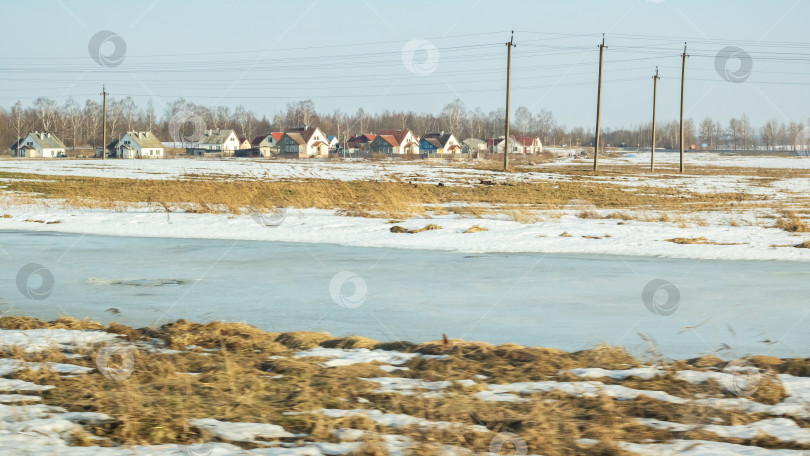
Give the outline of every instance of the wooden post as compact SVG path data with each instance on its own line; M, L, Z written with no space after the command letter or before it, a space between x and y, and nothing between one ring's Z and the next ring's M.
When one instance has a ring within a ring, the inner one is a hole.
M679 170L682 174L684 171L684 149L685 151L684 142L684 101L685 79L685 63L688 56L686 52L686 42L684 45L684 51L682 55L682 67L681 90L680 120L680 165Z
M598 155L600 139L600 122L601 100L602 76L603 52L606 47L605 44L604 33L602 42L599 46L600 51L599 58L598 90L597 99L597 106L596 127L594 151L594 165L593 170L598 172Z
M103 113L102 117L103 125L103 136L101 156L102 160L106 160L106 125L107 121L106 108L106 97L107 95L105 86L103 84L103 93L102 91L103 99Z
M657 86L657 82L659 78L658 73L658 67L656 67L656 71L654 77L653 75L654 83L653 108L652 119L651 158L651 172L655 172L655 157L656 135L656 106Z
M510 125L509 117L510 109L510 91L511 69L511 52L512 48L517 46L513 42L513 31L509 41L506 45L508 49L507 64L507 73L506 96L506 106L505 127L504 150L504 171L508 171L508 162ZM493 149L497 148L496 147L493 140Z

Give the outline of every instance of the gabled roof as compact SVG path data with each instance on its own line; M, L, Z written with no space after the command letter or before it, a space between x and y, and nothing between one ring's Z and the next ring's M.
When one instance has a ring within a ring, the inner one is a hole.
M36 131L30 134L33 138L39 145L42 148L52 149L55 148L64 148L66 147L54 134L46 132L41 132Z
M154 134L149 132L145 132L129 131L127 133L133 141L137 143L141 148L163 148L163 144L156 138Z
M217 144L221 145L225 143L232 133L233 135L235 130L206 130L202 137L201 137L198 144Z
M363 134L349 138L347 142L350 143L369 143L373 141L376 137L376 135L374 134Z
M400 144L399 143L393 135L381 134L377 137L382 141L384 141L391 145L391 146L396 147Z
M114 150L117 146L119 139L120 138L114 138L108 145L107 143L106 149L110 150Z
M378 135L382 135L391 136L395 139L396 143L395 146L401 145L405 138L411 131L406 129L400 130L386 129L388 130L382 130L378 131Z
M251 145L255 147L260 145L261 141L262 143L266 137L270 135L261 135L255 137L250 141Z
M539 138L538 137L530 136L518 136L514 138L514 140L524 146L532 146L535 140L539 140Z
M501 144L504 140L504 138L503 137L500 137L496 138L489 138L486 140L487 144L488 147L497 146ZM514 136L510 136L510 142L514 142L515 141L515 137Z
M16 140L10 147L11 150L16 150L23 142L25 138L21 138L21 139Z
M275 132L271 133L271 134L273 138L274 138L276 142L278 142L284 134L284 132Z
M301 133L293 132L289 132L284 134L300 145L305 145L308 143L307 142L303 137Z
M454 137L451 133L425 133L422 137L422 139L427 141L438 148L444 148L448 143L451 137Z
M304 139L305 143L308 143L312 137L320 129L317 127L303 126L305 127L296 127L289 129L287 133L295 133L300 134L303 139Z
M335 140L337 138L333 135L329 135L328 137L327 135L327 142L331 143L331 142Z
M238 139L240 144L245 142L249 140L248 139L244 137L239 137Z

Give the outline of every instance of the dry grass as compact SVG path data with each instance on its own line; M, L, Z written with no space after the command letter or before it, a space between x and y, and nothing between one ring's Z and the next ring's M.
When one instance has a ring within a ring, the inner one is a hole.
M671 242L677 244L690 244L713 245L741 245L747 243L722 243L711 241L704 237L686 238L682 237L678 238L666 239L667 242Z
M176 211L241 214L256 208L269 210L280 207L336 209L347 215L393 218L399 219L445 211L478 214L494 211L506 211L512 218L529 221L537 220L536 210L545 210L563 207L572 200L585 200L602 209L621 208L655 208L661 210L711 210L724 208L728 201L758 201L761 197L741 193L683 194L681 190L653 187L631 189L618 185L603 183L565 182L543 183L518 183L505 185L443 186L400 182L344 181L316 179L289 181L253 181L205 176L188 176L181 180L116 179L95 177L53 176L0 172L0 177L10 178L5 191L15 192L15 199L38 196L61 199L68 207L97 208L124 211L144 202L166 212ZM458 202L468 202L468 208L458 208Z
M467 233L472 233L488 231L488 229L477 225L473 225L464 232Z
M73 378L60 376L49 369L20 371L14 377L58 387L42 394L45 403L77 411L96 411L114 416L114 422L85 425L72 444L96 444L93 435L109 439L108 444L194 443L211 438L188 423L195 418L209 417L227 421L275 423L308 437L284 439L291 444L307 441L337 442L332 431L346 427L368 431L357 454L386 454L383 434L403 434L415 440L414 455L441 455L440 444L460 446L478 452L487 450L496 432L513 432L526 441L531 453L551 455L625 455L614 442L667 441L684 435L640 426L634 419L643 417L697 424L688 437L751 444L732 439L722 439L700 429L700 423L716 420L726 424L743 424L759 419L740 412L661 402L644 397L631 401L617 401L603 394L597 397L569 396L559 391L525 396L529 402L502 403L480 401L474 394L484 385L462 386L454 382L441 397L372 392L377 386L360 378L402 376L430 381L470 379L475 373L490 377L486 382L499 384L542 380L579 381L566 370L581 367L620 369L644 364L619 347L605 346L573 353L507 344L498 346L455 339L414 345L406 342L380 343L364 337L334 337L324 333L267 333L243 323L194 323L181 320L156 328L135 329L113 323L106 327L95 322L67 318L46 322L28 317L2 317L0 328L32 329L41 328L100 329L121 334L137 347L135 371L124 381L110 381L95 371ZM446 355L446 359L415 358L405 364L410 370L389 373L370 363L324 369L321 358L293 358L295 351L316 346L383 349ZM688 384L671 375L678 369L721 369L724 363L715 357L663 365L666 375L649 380L630 379L622 381L601 378L601 382L642 389L656 389L683 397L721 397L727 394L718 383ZM480 433L459 429L427 429L414 427L398 430L382 426L363 416L331 418L315 413L289 415L284 412L306 412L323 408L367 408L462 424L486 426L490 432ZM760 387L751 399L772 405L786 396L774 373L810 374L810 360L755 357L748 360L764 372ZM82 353L87 358L67 360L58 349L39 354L5 353L25 361L69 362L92 366L96 348ZM154 339L180 352L170 353L144 349ZM752 443L764 447L787 447L774 440L760 439ZM601 441L595 448L576 442L581 438ZM792 416L800 425L810 426L808 422ZM358 403L358 397L370 400L369 404Z
M435 230L439 230L443 228L439 225L433 224L429 224L421 228L415 229L410 230L400 226L396 225L390 228L390 232L395 233L403 233L414 234L426 231Z
M776 220L774 227L782 229L789 232L810 232L810 226L802 218L792 211L784 210L781 217Z

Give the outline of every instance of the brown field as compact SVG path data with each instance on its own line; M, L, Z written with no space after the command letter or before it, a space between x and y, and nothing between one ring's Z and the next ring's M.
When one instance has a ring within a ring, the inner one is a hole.
M526 402L483 402L473 394L485 388L481 381L467 387L454 382L440 397L373 392L377 385L360 378L400 376L425 381L470 379L474 374L487 375L485 383L500 384L527 381L581 381L566 370L579 367L619 369L653 363L663 368L666 374L649 380L601 380L607 384L619 384L632 388L664 391L684 398L729 396L718 383L689 384L674 377L674 371L685 369L723 369L724 362L712 356L685 361L637 360L620 348L607 346L573 353L507 344L498 346L452 339L415 345L408 342L381 343L362 337L334 337L325 333L269 333L241 323L197 324L181 320L156 328L135 329L113 323L106 326L91 321L66 318L47 322L28 317L1 317L0 328L13 329L53 328L96 329L120 334L138 348L132 376L118 381L107 379L97 371L65 378L48 369L19 371L12 377L57 387L42 393L44 403L76 411L102 412L114 417L114 422L88 425L74 435L74 445L95 445L94 436L108 438L107 442L124 444L189 443L211 440L211 436L188 424L191 419L208 417L225 421L273 423L295 433L306 433L308 441L337 442L332 430L346 427L368 431L360 455L386 455L379 436L391 433L410 436L419 445L413 454L438 455L437 444L450 444L476 451L485 451L496 432L512 432L524 439L532 453L551 455L625 455L614 442L666 441L673 439L704 439L774 448L810 449L769 438L746 439L722 438L701 428L705 423L746 424L767 416L710 408L691 403L673 404L642 396L634 400L618 401L606 395L592 397L570 396L558 391L528 395ZM447 355L445 359L414 358L405 364L410 370L387 373L373 363L327 368L320 365L322 358L294 358L294 352L319 346L338 348L367 348ZM368 408L438 421L485 426L490 432L475 432L462 428L427 429L414 427L399 430L380 425L365 416L330 418L317 413L288 414L284 412L307 412L323 408L340 409ZM810 360L755 357L748 360L763 372L759 387L749 399L767 404L776 404L786 395L775 373L810 376ZM1 355L27 361L69 362L92 367L97 348L80 353L86 357L68 360L58 349L35 355L14 349ZM638 424L635 418L652 418L695 425L688 433L657 430ZM585 438L602 442L595 446L584 446L576 441ZM810 428L810 421L789 415L802 427ZM174 349L178 352L162 353L154 348Z
M532 210L560 210L573 201L586 201L599 209L688 212L699 211L728 210L737 207L751 208L772 206L766 197L739 192L727 193L700 193L661 187L630 187L602 182L576 182L481 184L466 186L452 186L374 181L345 181L316 179L269 181L235 180L206 176L192 176L179 180L156 180L58 176L0 172L6 196L14 191L15 198L22 202L45 198L60 200L66 207L120 209L140 203L158 204L169 212L180 211L237 214L280 207L336 209L345 215L386 218L399 218L452 212L474 217L495 213L506 213L520 221L532 221Z

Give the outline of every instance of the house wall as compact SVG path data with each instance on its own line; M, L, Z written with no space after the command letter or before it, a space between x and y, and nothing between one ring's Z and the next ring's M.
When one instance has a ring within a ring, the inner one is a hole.
M66 149L62 148L42 148L33 136L34 135L29 134L25 139L22 144L22 146L29 145L31 142L30 146L35 148L34 150L30 150L26 151L26 156L23 158L55 158L59 152L64 153Z

